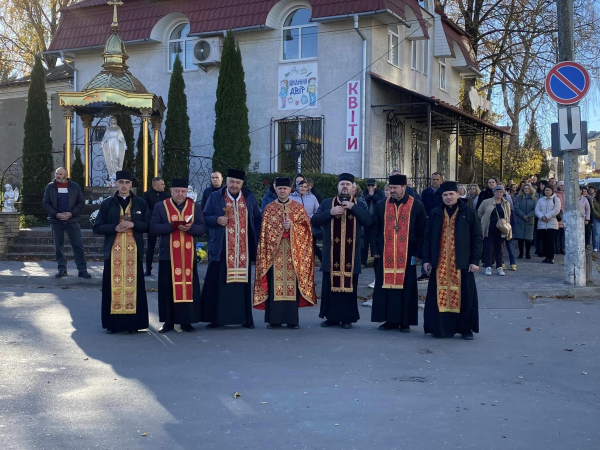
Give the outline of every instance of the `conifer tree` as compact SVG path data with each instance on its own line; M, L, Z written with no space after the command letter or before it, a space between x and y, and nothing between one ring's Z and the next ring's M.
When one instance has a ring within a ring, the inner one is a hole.
M83 189L85 186L85 173L84 175L85 170L81 155L79 148L76 147L74 150L75 156L70 175L70 179L79 185Z
M189 119L187 111L187 98L185 92L185 83L183 77L183 67L178 57L176 57L173 67L168 96L167 113L165 123L164 154L164 161L162 171L163 176L168 187L170 187L171 179L175 177L180 178L186 178L189 176L190 138L191 132L189 124Z
M143 122L141 123L136 145L137 147L134 164L134 175L137 181L137 186L140 187L143 185ZM149 131L148 144L148 176L149 184L148 188L151 188L150 183L154 175L154 153L153 146L152 135ZM141 191L140 193L137 195L141 195Z
M213 168L225 174L228 167L247 170L251 161L248 113L248 109L246 104L247 96L241 52L230 29L224 41L216 95L216 102L215 106L216 120L213 141L214 151L213 158Z
M22 213L29 215L40 215L44 214L41 202L46 185L51 181L54 168L54 163L52 155L52 145L51 130L45 82L45 74L41 59L36 55L34 66L31 72L26 114L24 124L23 159L23 170L21 190L22 200Z
M124 136L127 149L124 156L124 160L122 170L133 171L134 159L134 142L135 144L133 126L131 116L127 114L114 114L117 120L117 124L121 129Z

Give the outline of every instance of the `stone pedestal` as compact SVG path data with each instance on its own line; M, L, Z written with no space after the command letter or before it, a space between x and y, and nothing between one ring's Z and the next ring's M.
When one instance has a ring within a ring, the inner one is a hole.
M12 238L18 236L19 232L19 219L20 215L18 212L10 213L2 212L0 215L0 219L4 224L4 235L8 238Z
M8 239L5 235L5 224L0 218L0 260L5 260L6 258L6 254L8 246Z

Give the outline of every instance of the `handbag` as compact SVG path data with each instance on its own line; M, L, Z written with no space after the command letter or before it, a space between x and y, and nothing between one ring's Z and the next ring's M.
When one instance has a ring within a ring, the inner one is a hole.
M498 220L496 224L497 229L501 232L502 235L506 235L507 237L510 232L511 232L512 228L509 221L505 218L500 218L496 208L494 205L494 209L498 218Z

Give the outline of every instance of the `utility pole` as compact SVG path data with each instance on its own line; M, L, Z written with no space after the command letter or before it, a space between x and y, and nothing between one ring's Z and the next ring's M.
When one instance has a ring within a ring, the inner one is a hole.
M576 286L586 286L585 262L584 221L579 211L579 183L578 150L569 150L564 152L565 197L564 214L565 238L565 283ZM574 34L573 29L574 13L573 0L556 0L558 25L559 62L566 61L574 61Z

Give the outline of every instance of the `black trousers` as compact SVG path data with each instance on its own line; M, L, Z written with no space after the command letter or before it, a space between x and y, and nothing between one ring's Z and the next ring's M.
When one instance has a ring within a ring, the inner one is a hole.
M558 253L563 252L564 254L565 248L565 231L564 226L563 228L559 228L556 232L554 236L554 239L555 253Z
M585 225L585 245L591 245L592 243L592 227L593 225L591 219L587 225Z
M554 260L554 241L557 230L553 229L538 229L538 235L542 242L542 255L547 259Z
M147 247L145 259L146 270L151 271L153 262L156 243L159 236L148 233L147 236Z
M492 267L493 259L495 254L496 269L502 267L503 261L503 251L505 239L495 225L496 224L490 224L488 232L488 236L484 238L484 261L485 267Z
M525 244L526 253L526 256L529 257L530 255L530 251L532 244L532 240L518 239L517 238L519 251L519 256L522 257L523 253L523 248Z
M67 260L64 248L64 236L66 231L73 249L74 259L79 273L87 271L87 265L85 259L80 225L78 222L72 223L68 223L65 221L61 221L58 223L51 223L53 241L54 245L56 260L58 264L58 269L67 270Z

